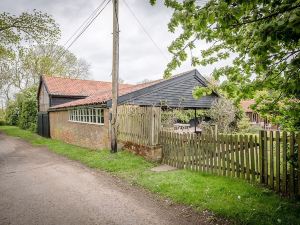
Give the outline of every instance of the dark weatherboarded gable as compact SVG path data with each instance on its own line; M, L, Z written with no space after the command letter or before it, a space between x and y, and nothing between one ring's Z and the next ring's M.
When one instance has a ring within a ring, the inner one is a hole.
M164 80L160 82L145 88L123 95L119 97L119 104L132 104L144 106L163 106L175 108L210 108L212 103L218 96L215 92L208 96L205 96L198 100L194 99L192 92L196 86L207 86L207 82L197 70L193 70L188 72L181 74L167 80ZM111 104L111 100L106 103L110 108Z

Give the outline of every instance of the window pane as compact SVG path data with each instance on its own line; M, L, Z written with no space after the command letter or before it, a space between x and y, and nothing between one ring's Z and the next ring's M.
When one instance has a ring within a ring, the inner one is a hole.
M86 109L86 122L89 122L89 109Z
M97 123L101 123L101 113L100 109L97 109Z
M105 110L101 109L101 123L104 124L104 111Z
M93 110L89 109L89 121L91 124L92 120L92 111Z
M80 121L83 122L84 122L84 111L85 110L81 109L81 117Z
M93 123L96 123L96 109L93 109Z

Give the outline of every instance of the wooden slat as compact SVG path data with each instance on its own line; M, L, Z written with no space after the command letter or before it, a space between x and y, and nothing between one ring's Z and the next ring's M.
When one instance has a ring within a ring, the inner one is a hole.
M244 143L244 136L242 135L240 135L240 155L241 171L241 178L244 179L245 179L245 159L244 152L245 154Z
M282 152L282 191L285 195L287 192L287 132L284 131L283 133L282 142L282 147L283 145Z
M208 137L209 145L208 143L209 149L209 155L210 161L209 159L210 163L210 172L213 173L214 171L213 165L214 161L214 156L213 141L213 136L209 135Z
M289 193L292 198L295 196L295 187L294 180L295 182L294 171L294 166L292 162L291 163L290 161L289 166ZM290 156L291 162L292 160L293 162L294 156L294 132L291 132L290 135L289 139L290 149Z
M281 180L280 173L280 132L278 131L276 131L276 149L275 147L276 153L276 166L275 164L276 168L276 191L279 192L280 192L280 178Z
M220 139L221 147L221 155L222 159L221 157L222 171L222 175L224 176L226 175L225 164L225 157L224 142L224 135L221 135L220 137L221 141Z
M256 167L257 179L261 178L260 177L260 173L259 160L260 162L259 157L259 146L258 148L259 144L258 138L256 135L254 138L254 144L255 156L255 160L256 164L255 162Z
M236 150L236 145L234 143L234 136L230 135L230 146L231 144L230 152L231 164L230 162L231 168L231 176L234 177L235 175L235 160L234 153Z
M298 178L298 196L300 196L300 133L298 133L296 138L296 142L298 146L297 153L298 151L298 174L297 172Z
M214 174L217 174L217 148L216 150L217 146L216 142L217 136L217 134L214 134L213 136L212 143L213 157L214 157L213 160L213 170Z
M230 142L229 138L231 137L227 136L226 137L226 168L227 172L226 175L229 176L230 176L230 156L229 147L230 147L229 140Z
M190 157L191 163L191 170L195 170L194 160L195 152L195 137L193 132L191 135L190 151L191 155Z
M217 143L216 141L217 146L216 148L218 156L218 168L217 166L218 170L218 175L222 175L221 172L221 155L220 140L220 135L217 135Z
M274 153L273 146L273 133L272 131L268 132L270 133L269 138L270 138L269 141L269 146L270 152L269 156L270 160L269 159L270 165L270 175L269 184L272 189L274 189L274 156L273 151Z
M264 139L264 133L265 135L264 131L260 131L259 142L260 142L259 145L259 161L260 177L260 183L264 183L264 142L265 144Z
M264 147L263 158L264 156L263 160L264 166L263 165L264 169L264 180L265 184L268 184L268 148L267 135L267 131L264 131Z
M235 155L236 161L235 159L236 163L236 175L239 179L240 175L240 158L239 153L240 149L239 140L239 136L237 135L235 139L235 143L236 147Z
M245 158L246 174L246 179L249 180L250 180L250 167L249 152L249 146L248 137L246 134L244 137L244 148Z
M199 147L200 142L199 144L200 140L200 136L198 133L196 136L196 148L195 157L195 161L196 171L198 172L200 171L199 164L200 153L199 151L200 147L199 149L200 145Z
M250 163L251 179L253 183L256 179L255 174L256 173L255 168L255 163L254 148L254 144L253 135L250 135L249 143L250 151Z
M205 158L206 172L210 172L210 168L209 164L210 160L209 155L209 149L208 138L208 134L205 134L205 143L207 143L203 146L205 146Z
M205 163L205 149L204 138L204 134L201 134L201 169L202 167L201 171L204 172L206 172Z

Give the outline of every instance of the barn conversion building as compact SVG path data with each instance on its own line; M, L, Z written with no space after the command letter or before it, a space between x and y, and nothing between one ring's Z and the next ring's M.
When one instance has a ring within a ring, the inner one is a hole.
M104 148L109 146L109 110L111 107L111 88L112 86L110 82L95 81L43 76L41 77L38 92L38 133L41 135L64 141L72 144L95 149ZM207 82L203 76L196 70L192 70L175 76L169 79L163 79L141 84L134 85L126 84L119 84L119 94L118 105L127 104L142 106L153 106L165 108L204 109L210 108L212 102L219 96L215 92L196 101L192 95L193 89L197 86L207 86Z

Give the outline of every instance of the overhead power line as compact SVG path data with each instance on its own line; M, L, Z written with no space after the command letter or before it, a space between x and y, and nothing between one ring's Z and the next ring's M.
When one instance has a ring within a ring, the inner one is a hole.
M102 1L98 6L98 7L94 9L92 13L90 14L88 18L85 19L82 23L76 30L69 38L65 43L63 46L66 46L72 39L82 28L86 26L86 25L97 13L103 5L104 4L106 0Z
M112 0L103 0L100 4L92 13L81 25L75 32L68 40L64 46L64 50L60 56L59 56L57 60L58 62L61 58L67 51L78 39L89 27L94 21L103 11L106 7L111 1ZM75 36L76 34L76 36L66 48L66 44Z
M153 44L158 50L167 62L168 60L168 59L164 52L162 50L154 40L146 29L143 25L141 21L139 19L135 14L134 12L127 3L126 0L123 0L123 1L125 5L138 23L144 32L151 41Z

